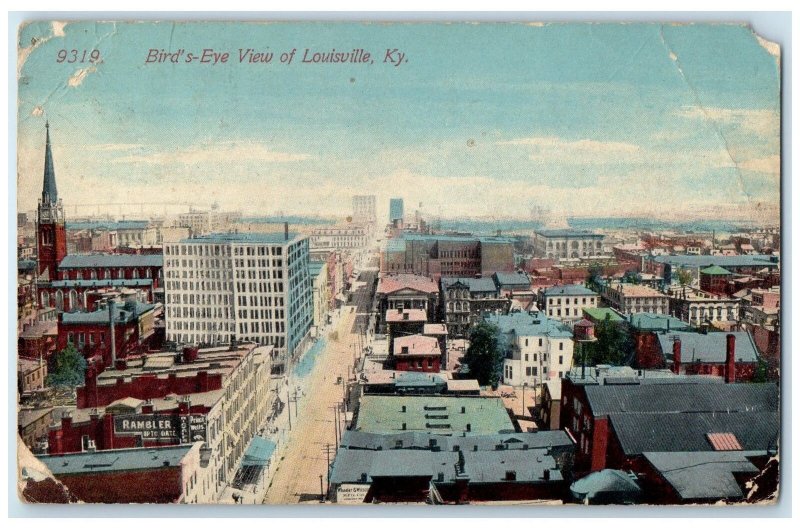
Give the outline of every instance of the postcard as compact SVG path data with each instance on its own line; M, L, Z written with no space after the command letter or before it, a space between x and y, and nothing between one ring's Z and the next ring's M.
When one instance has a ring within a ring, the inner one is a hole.
M26 503L405 505L681 505L773 504L779 496L781 333L781 49L743 24L494 23L45 21L19 26L17 179L18 495Z

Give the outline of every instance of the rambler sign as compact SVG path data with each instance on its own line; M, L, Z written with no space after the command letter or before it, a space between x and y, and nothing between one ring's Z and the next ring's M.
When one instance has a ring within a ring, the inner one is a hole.
M114 429L116 434L123 435L136 435L141 436L143 440L176 440L181 443L187 443L199 440L205 440L205 416L201 415L180 416L172 415L139 414L114 416Z

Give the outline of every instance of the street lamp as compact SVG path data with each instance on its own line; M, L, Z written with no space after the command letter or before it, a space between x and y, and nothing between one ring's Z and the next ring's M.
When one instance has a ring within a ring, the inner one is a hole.
M523 419L525 416L525 390L528 384L526 380L524 383L523 381L522 394L522 411Z

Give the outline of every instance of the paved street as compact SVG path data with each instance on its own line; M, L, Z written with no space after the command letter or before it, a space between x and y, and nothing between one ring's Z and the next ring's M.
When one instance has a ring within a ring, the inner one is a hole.
M353 354L352 344L358 342L358 337L349 332L353 327L356 313L351 306L345 306L341 317L333 330L338 331L338 341L329 340L326 348L317 359L307 385L307 395L298 402L299 416L295 416L295 404L291 404L293 428L290 433L286 452L278 463L273 479L264 499L266 504L320 503L320 475L323 476L324 487L327 487L327 472L326 445L330 444L330 457L332 462L335 449L334 411L332 407L341 404L343 397L343 386L336 383L339 375L346 381L352 364Z

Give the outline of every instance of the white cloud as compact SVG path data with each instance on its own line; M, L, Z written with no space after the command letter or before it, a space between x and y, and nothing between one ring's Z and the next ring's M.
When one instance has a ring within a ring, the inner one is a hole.
M234 162L251 161L258 161L270 163L285 163L303 161L311 158L309 154L277 151L270 149L262 143L248 141L244 142L223 142L198 145L181 149L155 151L157 152L131 154L114 158L113 163L176 164L192 165L202 163L230 164Z
M675 115L688 119L704 121L711 120L718 125L732 125L769 140L779 138L780 116L779 112L766 109L738 109L715 107L686 106L675 112Z
M781 164L780 156L775 155L759 158L750 159L740 162L738 165L740 169L750 171L774 175L780 175L780 162Z
M606 157L615 158L619 156L634 157L642 151L641 147L635 144L625 142L601 141L589 139L569 140L554 136L535 137L521 138L497 142L497 145L506 146L521 146L531 148L530 159L536 161L545 161L552 160L565 161L574 160L591 162Z

